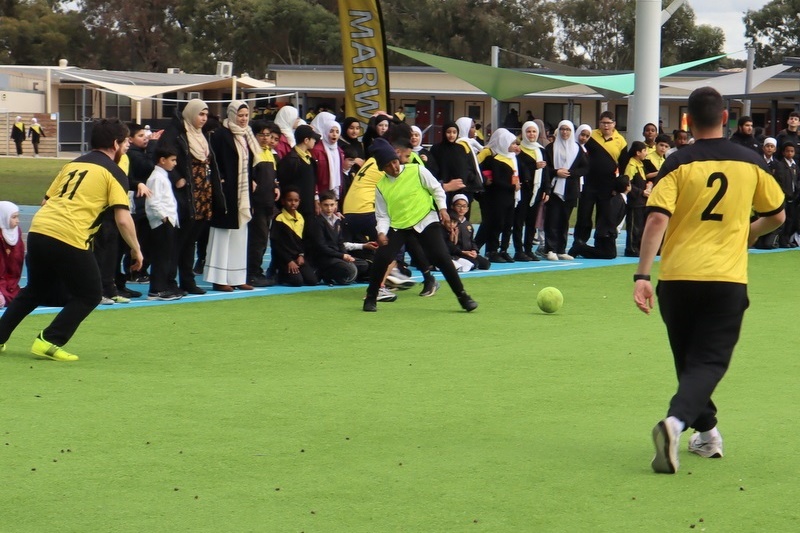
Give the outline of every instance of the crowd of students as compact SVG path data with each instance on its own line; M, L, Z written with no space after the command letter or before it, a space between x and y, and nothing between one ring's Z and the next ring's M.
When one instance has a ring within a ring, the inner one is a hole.
M195 283L198 274L216 291L230 292L274 285L346 284L369 281L377 247L376 187L385 174L373 154L378 138L392 143L399 155L404 142L411 151L401 165L417 165L436 178L444 193L447 212L440 234L456 272L490 268L492 263L571 260L577 257L612 259L617 255L616 239L624 218L626 231L625 256L639 256L647 200L666 157L690 143L689 132L660 133L654 124L645 125L642 140L628 144L616 130L613 112L602 112L597 129L563 120L551 133L540 119L524 122L519 137L503 127L494 131L485 146L477 137L474 120L466 116L443 125L441 141L428 148L421 145L422 131L394 115L376 112L363 132L359 121L351 116L340 121L331 113L320 110L307 125L292 105L280 107L273 121L251 120L246 102L231 101L221 122L210 116L207 104L197 99L188 102L166 130L154 136L142 125L131 124L127 152L118 163L127 175L130 205L144 256L142 271L131 271L129 254L109 214L92 242L101 273L104 304L125 303L143 295L125 283L149 281L148 300L172 300L206 291ZM759 151L786 195L787 223L755 244L757 248L797 247L798 178L796 158L800 113L791 113L786 131L760 142L753 134L750 117L742 117L731 140ZM1 202L0 216L6 253L0 259L0 296L6 304L17 292L25 246L17 238L13 204ZM422 296L431 296L438 289L424 251L412 238L382 277L378 301L391 301L397 296L388 289L411 287L409 266L404 261L406 250L416 266L425 266ZM470 216L474 205L480 206L482 221L476 234ZM569 243L570 218L578 208L573 241ZM272 248L271 263L263 269L267 246Z

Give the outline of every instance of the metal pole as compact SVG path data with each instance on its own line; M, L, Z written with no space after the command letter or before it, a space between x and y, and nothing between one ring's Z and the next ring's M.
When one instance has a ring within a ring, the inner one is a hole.
M750 94L752 90L752 75L754 66L755 52L754 48L751 47L747 49L747 63L745 83L745 94ZM751 100L748 98L743 101L743 115L747 116L751 116Z
M636 5L634 79L634 96L632 108L629 112L627 136L629 142L640 138L645 124L649 122L657 124L659 116L659 99L660 95L659 78L661 42L661 0L637 0Z
M86 115L86 86L85 83L82 87L81 117L81 153L86 152Z
M499 126L499 101L492 97L490 101L491 115L491 127L492 131L496 130ZM495 67L499 67L499 56L500 46L491 46L491 66ZM486 135L488 125L484 124L484 134Z
M431 96L430 103L429 119L430 121L430 134L429 136L430 144L436 144L435 135L435 96Z

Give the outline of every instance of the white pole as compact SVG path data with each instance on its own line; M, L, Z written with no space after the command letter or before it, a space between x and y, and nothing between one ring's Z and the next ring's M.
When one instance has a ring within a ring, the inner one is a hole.
M659 114L659 99L660 95L659 78L661 42L661 0L637 0L636 5L634 79L634 93L633 108L629 110L627 137L629 143L635 140L641 140L644 125L649 122L658 124Z
M490 102L491 112L491 128L493 132L500 126L499 122L499 115L498 111L499 103L496 99L492 97ZM499 46L491 46L491 65L496 68L499 67ZM483 123L483 130L485 134L487 130L487 125Z
M745 94L751 94L753 82L752 75L754 66L755 52L755 48L749 47L747 51L746 77L745 82ZM751 101L749 98L743 101L743 115L750 116L751 112Z

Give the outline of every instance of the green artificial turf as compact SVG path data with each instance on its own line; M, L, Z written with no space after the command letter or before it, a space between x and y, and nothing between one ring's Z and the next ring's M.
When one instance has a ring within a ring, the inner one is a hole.
M52 316L32 315L17 329L0 361L0 473L0 530L17 532L158 531L388 532L489 531L795 531L800 523L797 476L800 452L796 434L798 360L793 333L800 306L787 280L796 275L797 251L751 257L751 305L731 369L715 394L726 448L724 459L704 459L687 453L683 436L678 475L653 474L650 429L664 414L676 383L661 317L642 315L632 304L631 266L467 279L465 285L481 306L472 314L463 313L445 286L434 298L420 298L413 289L369 315L360 311L363 288L125 310L96 311L88 318L68 347L82 358L77 364L35 360L26 353L34 336ZM560 288L566 301L560 312L547 316L534 307L537 290L550 285Z
M68 161L64 159L22 157L24 158L5 157L0 159L0 200L5 200L13 202L19 205L39 205L43 198L49 186L62 168Z

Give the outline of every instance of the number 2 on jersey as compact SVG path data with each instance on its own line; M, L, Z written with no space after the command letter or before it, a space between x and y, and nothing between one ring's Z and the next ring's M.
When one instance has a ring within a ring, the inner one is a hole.
M84 178L89 171L85 170L79 173L75 170L68 174L68 179L64 185L61 192L60 197L62 197L66 194L70 184L77 174L78 178L71 192L68 197L68 199L72 200L77 190Z
M722 221L723 219L723 215L718 213L713 213L714 209L724 196L728 187L728 181L726 175L720 172L716 172L710 175L707 182L707 187L711 188L717 180L720 182L719 188L716 193L702 213L701 216L701 220Z

